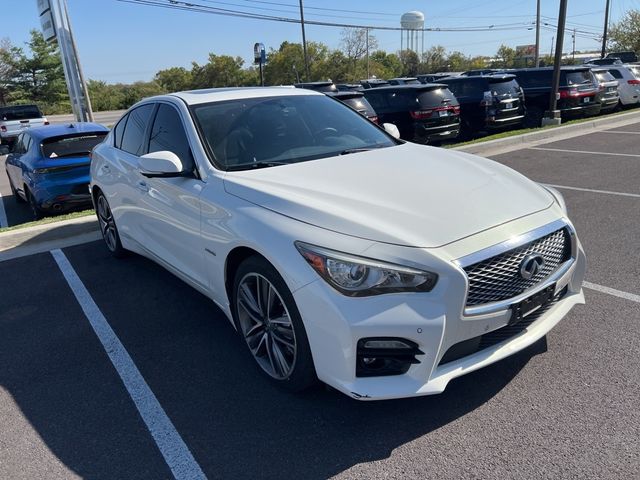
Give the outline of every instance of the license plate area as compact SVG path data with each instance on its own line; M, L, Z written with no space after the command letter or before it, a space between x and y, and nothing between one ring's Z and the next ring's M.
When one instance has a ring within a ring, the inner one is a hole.
M440 110L439 112L439 116L441 117L445 117L449 116L449 111L447 110Z
M509 325L514 325L518 323L541 308L542 308L549 304L553 300L556 286L555 283L546 288L521 301L521 302L511 307L512 311L511 317L509 321Z
M584 97L583 100L584 103L590 103L591 99L590 97Z

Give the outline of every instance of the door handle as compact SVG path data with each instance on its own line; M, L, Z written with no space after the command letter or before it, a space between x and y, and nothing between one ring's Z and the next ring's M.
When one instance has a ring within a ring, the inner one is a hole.
M145 181L139 181L137 184L137 188L143 192L148 192L149 190L149 188Z

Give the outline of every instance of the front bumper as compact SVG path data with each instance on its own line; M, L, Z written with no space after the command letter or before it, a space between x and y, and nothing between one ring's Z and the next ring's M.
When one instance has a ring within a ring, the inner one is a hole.
M439 271L440 279L434 290L428 293L393 294L361 298L343 297L320 279L294 292L294 297L303 317L319 379L346 394L360 400L389 399L441 393L452 379L494 363L528 347L544 336L577 304L585 303L581 287L586 263L584 253L578 241L573 264L555 282L556 293L564 291L564 296L523 330L499 343L446 363L441 363L443 356L454 345L506 327L511 317L511 308L470 316L464 313L466 278L462 270L452 267L449 272ZM415 343L424 354L416 356L420 363L411 365L407 373L395 376L357 377L355 373L358 340L371 337L391 337L407 339Z

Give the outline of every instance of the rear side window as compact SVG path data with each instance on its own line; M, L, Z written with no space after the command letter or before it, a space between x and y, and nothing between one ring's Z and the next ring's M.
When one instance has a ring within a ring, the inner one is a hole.
M114 144L116 148L121 148L122 139L125 127L129 115L125 115L116 125L113 130L114 132Z
M640 79L640 68L636 67L629 67L629 69L634 76L638 79Z
M128 114L128 119L125 126L121 144L121 149L127 152L137 156L144 154L143 147L145 133L147 129L154 106L153 104L147 104L136 108Z
M88 133L60 138L53 138L44 141L42 147L42 153L45 158L56 158L82 156L80 157L88 156L92 149L104 140L107 132L97 132L93 133Z
M0 121L11 121L31 119L37 118L41 118L42 114L37 106L33 105L18 105L16 106L4 107L0 108Z
M174 107L164 104L160 104L153 125L152 131L150 135L148 153L160 151L170 151L176 154L182 161L186 167L191 168L193 161L192 155L188 140L181 120L179 114Z
M464 80L460 81L456 81L446 82L449 86L449 90L457 97L482 97L484 89L483 83L475 80Z
M366 98L372 106L376 111L380 111L385 109L389 106L386 98L383 92L379 92L375 93L371 92L367 92Z
M523 88L551 87L552 75L552 71L550 70L548 71L542 71L520 72L516 73L518 82Z
M615 79L622 79L623 77L621 73L617 70L613 69L608 71Z
M342 101L346 104L355 110L362 114L367 115L374 115L375 113L372 107L368 101L363 97L356 97L352 98L348 98L343 100Z

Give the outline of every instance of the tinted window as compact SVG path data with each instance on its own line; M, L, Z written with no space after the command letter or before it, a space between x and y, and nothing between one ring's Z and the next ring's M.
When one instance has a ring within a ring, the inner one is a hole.
M25 153L29 151L33 142L33 139L28 134L24 134L23 140L24 150Z
M128 115L128 119L126 123L121 143L121 149L138 156L144 154L143 147L144 134L145 134L154 106L152 103L133 109Z
M272 166L284 163L294 163L349 153L355 149L383 148L397 145L396 141L350 108L323 95L265 97L216 102L192 107L196 122L205 142L219 164L228 168L245 169L261 166Z
M25 152L23 141L25 134L20 134L17 139L12 148L12 153L19 154L21 154Z
M589 71L585 70L583 71L571 71L563 72L564 81L564 85L572 86L581 85L585 84L592 83L592 79Z
M165 104L160 104L154 122L149 142L149 147L148 152L166 151L170 151L176 154L189 169L193 162L191 151L183 125L179 115L175 108Z
M636 78L640 78L640 68L638 67L631 66L629 67L628 67L631 72Z
M122 139L125 127L129 115L125 115L116 125L114 128L114 144L116 148L121 148Z
M42 147L42 153L44 157L51 158L56 158L78 156L87 156L95 146L102 142L107 132L96 132L94 133L87 133L61 138L53 138L44 141Z
M350 98L342 99L343 102L352 108L365 116L370 115L376 115L372 107L367 100L363 97L356 97L354 98Z
M41 118L42 115L38 107L34 105L19 105L21 106L0 107L0 120L5 121L23 120L26 119Z
M494 82L489 82L489 87L493 94L493 95L500 96L509 95L507 94L518 95L520 92L518 83L512 79L513 80Z
M552 75L552 70L546 71L540 71L518 72L516 73L519 84L525 88L547 87L551 87Z
M621 73L617 70L611 69L613 70L609 70L609 73L616 79L622 79L623 77Z
M475 80L461 80L459 81L445 81L442 83L447 83L451 92L457 97L480 97L483 95L484 87L483 83Z
M615 80L614 76L610 73L606 71L599 71L594 73L598 81L602 83L611 81Z
M437 88L437 89L421 92L418 96L418 102L421 108L422 107L439 106L448 100L452 104L458 105L456 98L449 88Z
M388 103L384 92L374 92L369 89L366 93L366 98L376 111L382 111L388 107Z

